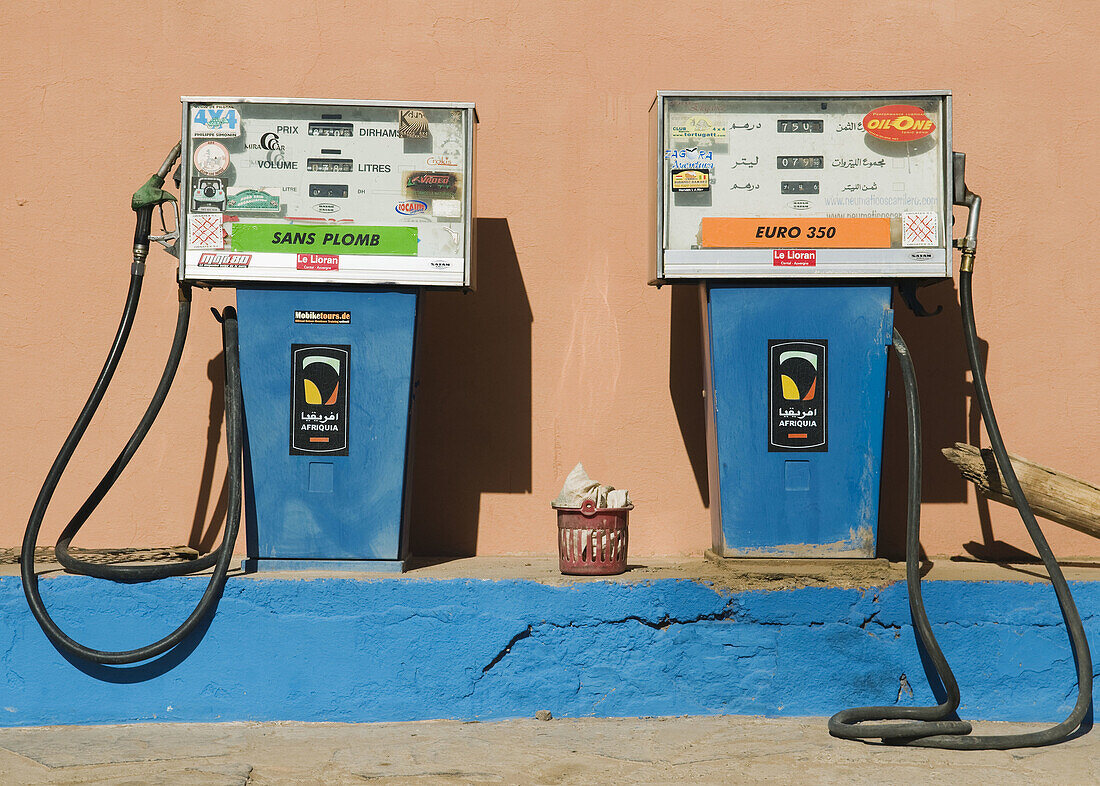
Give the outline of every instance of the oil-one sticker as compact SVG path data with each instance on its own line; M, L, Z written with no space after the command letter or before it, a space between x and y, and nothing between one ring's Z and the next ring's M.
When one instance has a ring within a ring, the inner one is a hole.
M933 212L921 212L917 213L902 213L902 245L906 247L923 246L936 246L938 242L938 215Z
M348 415L349 411L348 390L350 345L320 345L292 344L292 396L290 442L290 455L348 455Z
M191 135L196 138L209 137L221 138L239 136L241 132L239 113L235 107L214 105L192 107L191 124Z
M710 190L710 170L685 169L687 170L673 170L671 174L671 191L676 192L698 192Z
M884 140L901 142L914 141L927 136L935 130L935 125L922 108L910 105L890 105L875 109L865 115L862 122L864 130L871 135Z
M188 224L187 247L195 249L221 250L224 244L223 229L223 216L219 214L201 214L188 216Z
M827 340L773 340L768 340L768 385L769 427L768 452L806 451L811 452L827 452Z

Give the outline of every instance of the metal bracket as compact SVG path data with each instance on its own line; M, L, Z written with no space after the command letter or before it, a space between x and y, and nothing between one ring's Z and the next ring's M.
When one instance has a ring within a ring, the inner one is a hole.
M179 255L180 223L180 214L179 203L174 200L171 203L175 211L175 215L176 221L174 230L158 236L150 235L149 240L160 244L169 253L178 259ZM164 225L163 218L163 202L159 205L161 212L162 227Z

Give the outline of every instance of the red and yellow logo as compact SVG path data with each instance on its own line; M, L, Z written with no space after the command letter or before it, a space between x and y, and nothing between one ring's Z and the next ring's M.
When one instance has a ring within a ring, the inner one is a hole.
M925 114L924 110L919 107L908 105L888 105L873 110L865 115L863 122L864 130L873 136L888 141L906 142L920 139L932 133L936 126Z

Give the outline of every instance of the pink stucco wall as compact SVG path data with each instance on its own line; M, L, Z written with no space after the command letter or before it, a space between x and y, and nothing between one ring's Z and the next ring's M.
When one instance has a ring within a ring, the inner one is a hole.
M657 89L953 89L955 148L968 153L968 182L985 200L976 292L980 333L989 344L989 378L1010 451L1095 482L1100 479L1097 206L1100 107L1091 93L1100 72L1100 19L1091 3L911 0L906 2L570 3L538 2L210 2L148 3L10 3L0 21L4 121L1 125L0 338L4 456L0 471L0 546L16 546L41 480L88 391L113 334L127 283L132 222L128 198L179 136L179 96L211 94L475 101L481 118L477 168L481 267L477 294L433 293L425 299L424 400L417 438L413 542L418 552L552 552L555 526L547 504L578 459L598 478L633 490L632 553L697 555L710 543L693 298L645 286L647 110ZM196 292L192 337L173 392L138 459L76 545L97 546L208 542L225 460L205 469L212 390L207 368L220 349L220 334L206 307L231 302L232 291ZM995 539L1028 548L1012 511L995 505L985 533L976 501L933 449L974 436L955 290L943 283L925 294L947 314L920 322L899 311L924 384L927 461L924 548L931 554L965 554L964 543ZM175 318L174 259L154 250L134 339L107 404L62 484L42 540L51 540L122 446L159 374ZM1050 538L1061 556L1100 556L1100 541L1050 524ZM887 498L903 494L903 445L887 450ZM883 543L899 541L902 506L886 502ZM892 402L887 437L900 438L904 415Z

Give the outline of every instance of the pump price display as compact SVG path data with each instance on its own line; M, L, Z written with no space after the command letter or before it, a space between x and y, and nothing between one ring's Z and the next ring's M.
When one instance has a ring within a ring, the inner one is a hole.
M777 169L820 169L824 168L824 158L821 156L779 156L777 159Z
M184 147L181 209L181 279L205 284L256 281L315 284L438 285L472 287L472 188L475 117L472 104L335 101L321 103L297 99L183 98Z
M651 283L680 279L759 277L930 277L950 275L950 93L942 91L898 93L659 93L652 109L655 205L653 227L656 250L651 267ZM779 248L799 250L797 255L770 253ZM695 169L689 188L683 173Z
M782 119L777 121L777 133L823 133L824 129L824 125L823 120L818 119L804 120L798 120Z

